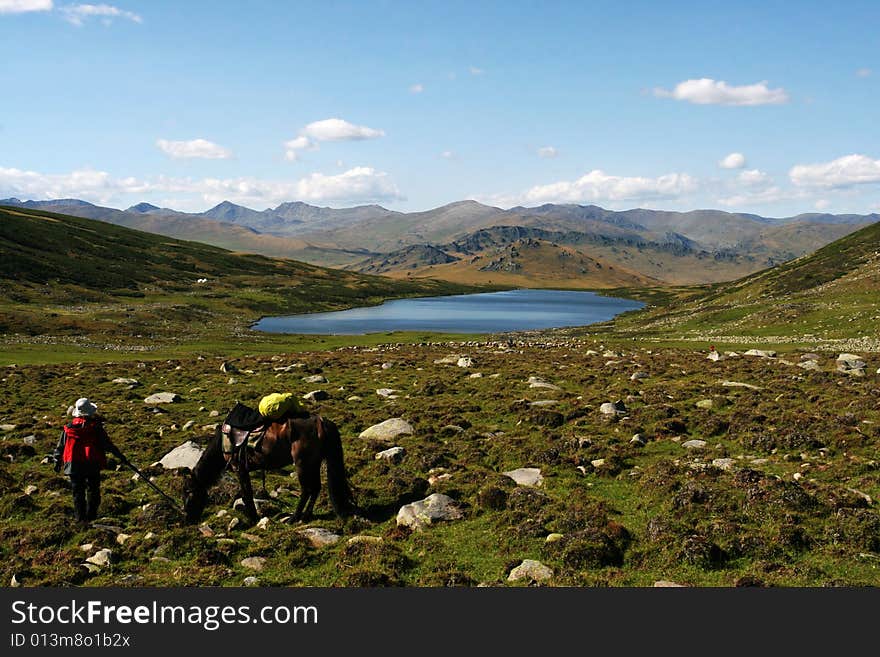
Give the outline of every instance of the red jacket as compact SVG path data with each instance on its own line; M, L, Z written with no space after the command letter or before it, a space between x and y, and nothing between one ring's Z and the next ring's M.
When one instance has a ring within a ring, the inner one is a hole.
M56 458L61 457L66 474L83 470L99 470L106 467L106 450L119 456L118 449L112 444L100 420L92 418L74 418L69 424L65 425L56 450Z

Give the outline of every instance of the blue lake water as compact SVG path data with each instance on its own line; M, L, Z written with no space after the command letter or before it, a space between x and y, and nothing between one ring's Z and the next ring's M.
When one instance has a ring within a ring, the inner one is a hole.
M398 331L423 331L453 333L493 333L587 325L608 320L623 312L640 308L645 304L632 300L601 296L591 292L521 289L502 292L392 300L377 306L357 308L341 311L263 318L253 326L256 330L275 333L314 334L330 335L335 334L352 335Z

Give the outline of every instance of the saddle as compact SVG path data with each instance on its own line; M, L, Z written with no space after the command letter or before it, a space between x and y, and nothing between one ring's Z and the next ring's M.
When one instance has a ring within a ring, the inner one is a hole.
M246 446L257 447L271 421L256 410L238 401L228 414L221 426L223 452L228 454L233 453Z

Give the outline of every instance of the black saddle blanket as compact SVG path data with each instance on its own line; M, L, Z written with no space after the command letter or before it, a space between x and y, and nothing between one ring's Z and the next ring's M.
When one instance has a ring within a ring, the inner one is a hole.
M256 410L238 401L235 406L231 409L226 418L224 424L233 428L242 429L248 431L253 431L266 423L267 419Z

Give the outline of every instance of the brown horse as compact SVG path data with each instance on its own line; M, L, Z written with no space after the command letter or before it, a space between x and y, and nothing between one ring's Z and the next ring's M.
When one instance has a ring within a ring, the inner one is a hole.
M291 464L295 465L301 490L298 506L294 515L294 520L309 519L321 488L320 470L322 461L326 460L329 497L334 511L339 518L348 515L354 510L353 496L345 474L342 445L338 429L333 422L320 416L306 414L283 418L270 424L256 450L248 446L243 447L244 452L224 453L221 432L219 426L194 468L184 470L184 508L188 523L198 522L206 504L208 490L215 485L224 471L229 468L237 471L246 514L252 523L258 520L250 474L253 470L276 470Z

